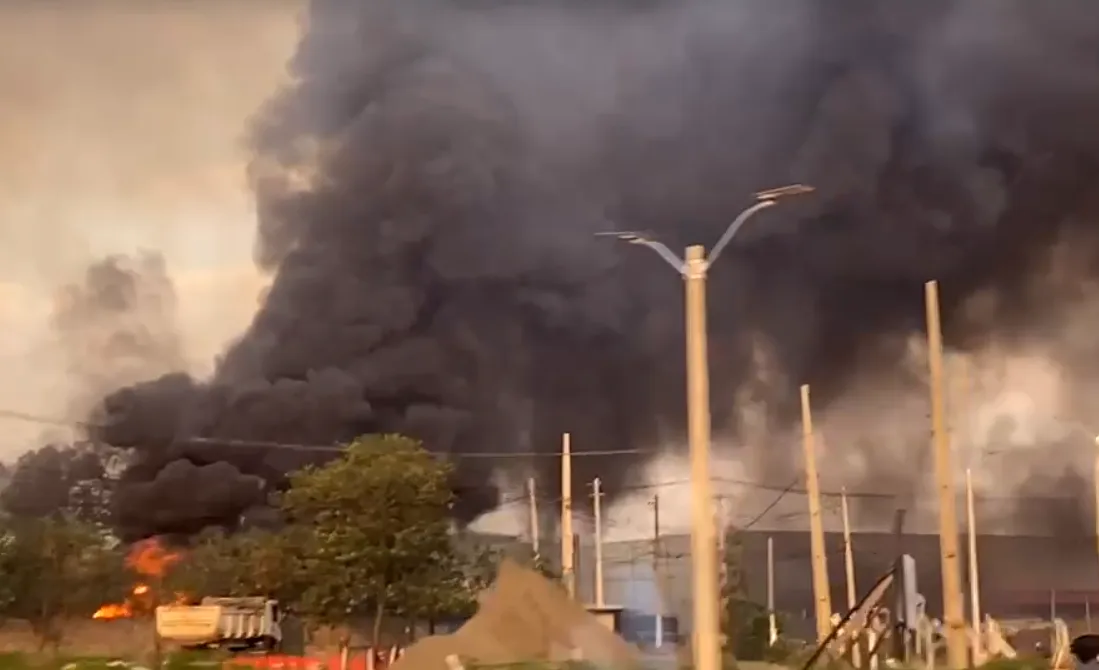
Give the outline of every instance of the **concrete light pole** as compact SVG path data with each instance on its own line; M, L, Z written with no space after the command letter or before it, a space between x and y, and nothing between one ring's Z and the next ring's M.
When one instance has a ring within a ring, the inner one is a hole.
M664 244L637 232L612 232L598 234L649 247L685 278L685 310L688 422L692 504L691 550L694 629L694 657L696 670L721 670L721 645L718 578L718 555L714 520L712 483L710 475L710 451L711 427L706 309L706 283L709 269L745 223L757 212L775 205L780 198L812 192L814 188L798 184L755 193L757 203L741 212L720 237L707 258L704 246L695 245L687 248L685 257L681 259Z

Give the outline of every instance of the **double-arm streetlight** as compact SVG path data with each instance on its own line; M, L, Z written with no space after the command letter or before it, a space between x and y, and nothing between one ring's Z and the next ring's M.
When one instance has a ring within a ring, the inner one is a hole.
M649 247L684 277L686 288L686 329L688 425L692 498L691 551L693 580L694 656L696 670L721 670L721 656L717 541L710 468L711 423L707 344L706 305L706 281L709 269L738 232L758 211L774 206L780 198L813 192L813 187L797 184L755 193L757 202L739 214L723 233L708 256L703 246L695 245L687 248L682 260L664 244L637 232L611 232L598 234Z

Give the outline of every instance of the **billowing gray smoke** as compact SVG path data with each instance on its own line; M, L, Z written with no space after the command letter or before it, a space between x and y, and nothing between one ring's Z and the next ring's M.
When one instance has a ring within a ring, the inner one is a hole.
M134 256L109 256L89 266L80 282L68 285L59 292L52 310L52 325L65 359L71 393L69 414L76 416L85 415L108 392L118 387L184 367L185 358L176 323L176 299L175 290L162 257L152 252Z
M681 283L654 255L597 240L592 233L613 228L651 230L674 247L713 241L754 190L799 180L819 188L814 198L765 214L711 276L713 412L717 431L737 431L736 391L752 380L750 343L761 336L772 344L787 383L760 386L773 421L792 419L798 382L813 383L817 404L826 408L855 373L897 367L896 335L922 328L922 282L941 279L951 341L973 347L989 332L1013 332L1047 305L1022 290L1056 241L1069 234L1086 255L1099 251L1093 192L1099 168L1099 75L1091 60L1099 44L1099 4L986 0L883 3L871 1L767 3L696 0L613 3L314 0L286 88L257 116L252 176L260 211L256 258L276 276L253 325L229 348L209 384L177 374L116 392L105 400L98 439L137 450L122 518L129 534L183 531L233 518L263 498L258 484L322 453L187 443L193 437L326 445L368 431L412 432L438 452L557 451L560 431L571 431L578 450L649 448L677 438L682 429ZM492 504L491 469L533 467L553 487L554 459L459 460L465 518ZM577 478L600 474L612 494L635 474L640 458L577 459ZM990 288L1001 298L980 320L952 318L963 297ZM773 453L769 469L789 462L786 451Z

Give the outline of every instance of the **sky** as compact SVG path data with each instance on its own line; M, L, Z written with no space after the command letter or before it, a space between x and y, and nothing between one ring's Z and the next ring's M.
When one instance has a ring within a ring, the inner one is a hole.
M150 250L162 253L178 287L180 321L187 358L196 372L208 370L215 354L248 323L264 281L252 264L254 212L245 174L248 155L244 140L249 117L280 84L298 32L299 6L290 0L249 3L140 3L127 0L93 0L79 3L7 3L0 7L0 319L0 408L54 416L64 412L69 386L47 324L53 297L58 288L79 278L89 263L108 254ZM38 439L42 427L6 421L0 434L0 459L8 459Z

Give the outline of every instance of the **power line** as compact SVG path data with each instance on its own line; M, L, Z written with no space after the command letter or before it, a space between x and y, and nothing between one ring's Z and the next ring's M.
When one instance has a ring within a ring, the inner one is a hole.
M281 449L300 451L344 452L347 447L334 445L315 445L269 441L262 441L200 437L181 439L174 444L183 446L190 445L204 445L246 448ZM514 451L502 452L432 452L437 456L445 458L526 458L545 457L560 458L564 452ZM617 450L591 450L570 452L571 457L624 455L631 454L655 454L658 450L636 449L619 449Z
M778 505L781 501L792 489L801 477L795 477L784 491L780 492L778 496L773 499L770 504L748 522L740 527L739 530L748 530L758 523L773 509Z
M227 438L192 437L174 441L175 445L183 446L192 445L209 445L223 447L278 449L297 451L314 451L342 453L347 447L333 444L309 444ZM94 423L49 417L8 409L0 409L0 418L68 428L103 428L104 426ZM433 453L439 457L464 459L469 458L536 458L561 457L563 452L523 451L511 451L507 452L461 452ZM647 449L615 449L611 450L583 450L570 452L573 457L626 455L659 453L659 450Z
M176 446L213 446L246 449L279 449L295 451L342 453L347 447L333 444L309 444L206 437L192 437L175 441ZM509 451L505 452L432 452L435 456L450 459L562 458L562 452ZM105 427L100 424L49 417L21 411L0 408L0 418L61 427L90 429ZM806 489L734 478L714 477L715 482L761 490L780 492L779 501L786 494L806 495ZM613 449L609 450L570 451L572 457L634 455L654 455L664 452L659 449ZM851 499L893 500L901 496L895 493L847 491L846 496ZM1029 500L1067 500L1070 498L1054 496L998 497L977 494L976 501ZM643 485L634 488L656 488L689 482L684 481ZM838 498L844 494L840 491L821 491L820 496L827 498ZM992 449L980 453L995 454L997 450Z
M86 422L68 420L41 416L9 409L0 409L0 418L4 418L32 423L61 427L74 428L91 428L98 427L94 424Z

